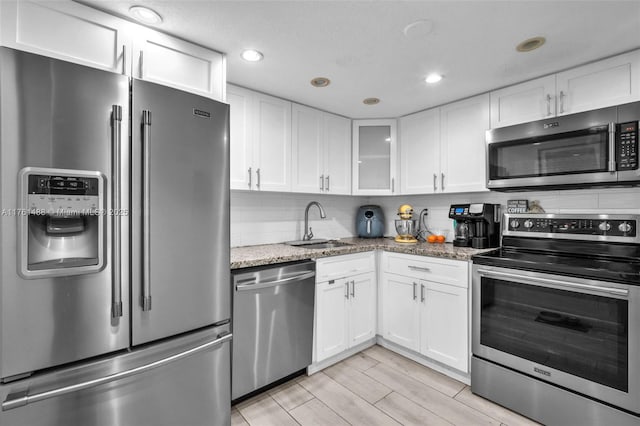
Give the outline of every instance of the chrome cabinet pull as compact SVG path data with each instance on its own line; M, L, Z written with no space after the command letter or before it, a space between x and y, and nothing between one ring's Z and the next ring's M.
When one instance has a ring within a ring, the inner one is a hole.
M256 187L259 191L261 184L261 172L259 167L256 171L257 179Z
M415 282L413 282L413 300L416 300L417 298L417 283Z
M252 187L252 169L250 166L248 169L248 186L250 190Z
M349 299L349 281L346 281L345 284L345 298L348 299Z
M324 191L325 190L324 185L324 175L321 175L320 178L320 185L319 187L320 191Z
M421 284L421 302L425 302L425 285L423 284Z
M121 217L119 213L121 208L120 178L121 172L120 152L121 144L122 114L122 107L118 105L112 105L111 120L112 164L112 202L114 213L112 216L112 241L113 245L112 276L112 318L122 317L122 300L121 277Z
M564 113L564 99L566 95L565 94L563 91L560 91L560 113Z
M437 191L437 175L435 172L433 175L433 186L434 192Z
M125 75L126 75L126 45L123 45L122 48L122 74Z
M150 182L150 154L151 132L151 111L147 110L143 110L142 114L143 144L143 155L144 159L143 166L143 231L144 235L143 240L143 277L141 301L143 311L150 311L152 303L150 277Z
M229 342L232 338L232 333L219 335L217 339L160 360L134 368L106 376L84 382L78 383L47 391L30 395L28 390L7 395L6 399L2 404L2 412L48 399L80 391L101 385L135 376L166 365L223 344Z
M427 272L431 272L431 269L427 267L423 267L411 265L409 265L408 268L413 271Z
M441 173L441 190L444 191L445 189L445 174L443 173Z
M326 181L326 191L328 192L330 189L330 177L328 174L325 179Z
M355 298L355 282L353 279L351 282L351 297L354 298Z
M394 193L395 193L395 178L392 178L391 181L391 192Z
M140 70L139 71L140 75L139 78L144 79L144 61L143 52L141 49L139 56L139 66Z
M546 95L547 111L547 116L551 116L552 115L551 110L551 95L549 94Z

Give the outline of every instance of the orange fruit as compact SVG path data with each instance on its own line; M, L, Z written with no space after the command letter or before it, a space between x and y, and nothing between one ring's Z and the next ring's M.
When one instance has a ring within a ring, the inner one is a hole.
M436 241L439 243L444 243L445 241L445 236L443 235L437 235L436 237Z
M437 236L435 235L429 235L427 239L428 242L431 243L435 243L437 240Z

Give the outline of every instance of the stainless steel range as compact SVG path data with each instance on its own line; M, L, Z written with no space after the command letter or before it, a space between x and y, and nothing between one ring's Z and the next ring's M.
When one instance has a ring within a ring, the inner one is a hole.
M546 424L615 425L640 424L640 231L640 215L576 214L506 214L503 223L502 248L473 257L473 284L472 391Z

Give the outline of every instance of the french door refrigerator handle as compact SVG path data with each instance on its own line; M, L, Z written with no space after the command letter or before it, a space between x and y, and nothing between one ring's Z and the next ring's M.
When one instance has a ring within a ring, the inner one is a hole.
M121 380L150 371L151 370L188 357L195 354L223 344L232 339L232 333L219 335L217 339L192 348L174 355L134 368L91 380L43 392L30 395L28 390L9 394L6 399L2 404L2 411L6 411L48 399L58 397L90 388L115 381Z
M112 318L122 317L121 264L121 218L120 214L121 204L120 199L121 195L120 188L121 164L120 159L122 116L122 107L118 105L112 105L111 120L112 165L112 204L113 208L112 223L112 242L113 246L112 263Z
M477 271L480 275L488 278L505 279L512 279L526 284L537 285L564 290L568 289L572 289L575 291L584 290L608 294L625 297L628 297L629 291L625 289L587 284L576 283L557 279L538 277L530 277L514 273L494 271L482 269L478 269Z
M143 161L143 243L143 276L141 302L143 311L150 311L152 306L150 275L150 153L151 111L147 110L142 110L142 117Z

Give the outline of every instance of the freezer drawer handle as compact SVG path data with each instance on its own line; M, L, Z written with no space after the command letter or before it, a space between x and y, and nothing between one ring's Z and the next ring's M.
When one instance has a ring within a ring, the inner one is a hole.
M6 400L2 404L2 412L51 398L58 397L115 381L120 380L144 373L154 369L188 357L195 354L212 348L224 344L232 339L232 333L222 335L215 340L209 342L163 359L138 367L95 379L32 395L28 395L28 391L22 391L14 393L8 395Z
M122 107L118 105L112 105L111 119L112 123L111 128L112 156L112 200L114 211L119 212L121 207L120 180L121 173L120 162L121 133L122 111ZM112 235L113 249L112 310L112 317L117 318L122 316L121 264L120 262L121 240L121 219L117 213L112 216L113 224L113 231Z
M315 276L315 271L310 271L298 274L293 276L282 279L271 281L261 282L253 284L244 284L236 285L236 291L249 291L266 288L278 286L278 285L291 283L295 281L307 279Z
M150 173L151 111L147 110L142 110L142 121L144 162L143 167L143 231L144 235L143 240L143 277L141 301L143 311L150 311L152 306L150 275L150 181Z

